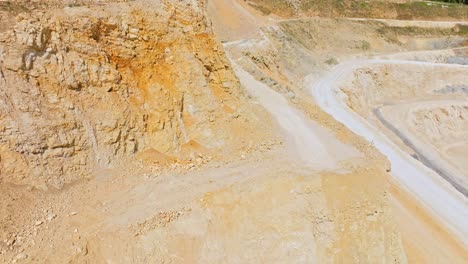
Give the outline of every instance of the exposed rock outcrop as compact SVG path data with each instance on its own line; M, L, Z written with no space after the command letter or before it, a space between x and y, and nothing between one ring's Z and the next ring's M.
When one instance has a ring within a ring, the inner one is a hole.
M215 133L224 122L241 123L246 120L235 119L240 115L240 106L235 97L239 96L239 84L228 63L221 48L212 37L210 24L205 15L205 1L143 1L109 4L102 6L76 7L31 13L21 13L15 17L8 17L11 26L2 28L0 46L0 180L17 184L49 185L60 187L65 183L86 177L93 168L106 166L118 161L118 158L130 155L142 150L153 148L165 153L173 153L190 140L196 140L209 147L223 146L234 138L227 133Z

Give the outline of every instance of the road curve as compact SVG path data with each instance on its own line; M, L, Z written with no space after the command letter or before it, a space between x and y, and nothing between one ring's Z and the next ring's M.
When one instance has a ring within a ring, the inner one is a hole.
M263 83L257 80L251 75L239 66L232 60L233 67L242 85L246 88L247 92L257 100L274 118L283 131L286 138L294 149L303 164L311 168L319 170L328 170L335 171L339 169L339 162L345 160L362 156L359 152L350 146L344 144L339 141L318 124L309 119L300 111L291 106L285 98L280 94L276 92Z
M391 175L431 213L435 216L444 224L446 228L459 238L462 243L468 247L468 199L435 172L402 150L386 136L359 115L351 110L346 103L346 96L339 87L340 83L352 74L354 70L366 66L371 66L377 64L406 64L430 66L435 65L449 67L464 67L459 65L431 63L399 60L357 60L339 64L326 76L317 82L307 81L311 78L306 78L306 86L312 94L320 107L355 133L363 137L370 142L384 154L390 160L392 169Z

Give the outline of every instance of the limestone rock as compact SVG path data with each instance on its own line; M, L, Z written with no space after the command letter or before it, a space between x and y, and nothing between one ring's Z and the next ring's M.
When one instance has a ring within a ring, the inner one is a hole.
M154 3L158 7L148 8L145 1L109 4L98 7L92 5L92 1L79 3L80 7L70 7L60 10L47 10L18 15L9 26L0 28L3 37L0 46L0 181L18 184L47 185L60 188L63 184L87 177L93 169L110 165L143 150L153 148L168 154L175 152L181 145L193 138L219 146L225 143L223 138L231 138L223 132L215 136L217 123L208 121L224 117L222 112L238 108L239 83L231 69L219 43L215 41L205 14L205 1L194 1L185 0ZM57 4L60 8L63 3L51 1L50 6ZM210 73L208 77L204 73L207 68Z

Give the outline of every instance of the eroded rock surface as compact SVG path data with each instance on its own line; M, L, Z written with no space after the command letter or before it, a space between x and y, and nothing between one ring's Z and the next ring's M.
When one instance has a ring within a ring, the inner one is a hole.
M174 153L185 143L193 139L211 147L225 146L230 136L225 133L217 133L220 123L244 122L236 119L241 112L238 102L232 98L239 95L239 84L230 67L221 48L213 38L209 23L204 15L205 1L145 1L138 2L109 4L102 6L85 6L30 13L21 13L14 17L5 14L11 26L2 28L0 46L0 180L17 184L49 185L60 187L65 183L86 177L93 168L105 166L117 162L119 158L152 148L164 153Z

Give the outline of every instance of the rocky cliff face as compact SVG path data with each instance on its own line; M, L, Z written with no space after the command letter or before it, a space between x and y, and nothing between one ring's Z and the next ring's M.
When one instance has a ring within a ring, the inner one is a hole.
M232 132L232 126L241 127L245 119L238 119L242 108L235 98L239 96L239 84L230 67L221 48L212 37L210 25L205 16L205 1L186 0L182 1L142 1L101 5L92 5L29 13L20 13L14 17L4 12L8 24L0 28L0 176L0 181L18 184L49 185L60 187L65 183L84 178L93 169L117 162L120 158L150 149L173 155L187 142L195 140L208 147L219 147L235 140L230 133L217 133L224 122L229 123L228 130Z

